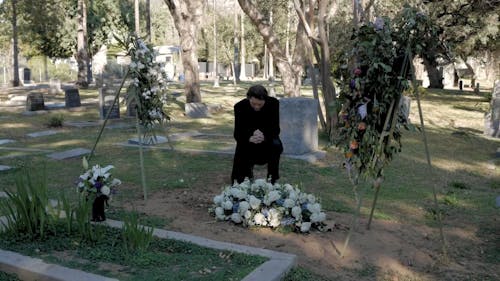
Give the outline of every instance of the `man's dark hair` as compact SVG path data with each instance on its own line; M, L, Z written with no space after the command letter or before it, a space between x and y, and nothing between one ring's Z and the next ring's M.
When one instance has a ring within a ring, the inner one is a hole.
M247 98L249 98L253 97L260 100L265 100L265 99L268 95L268 93L265 87L261 85L255 85L251 87L250 87L247 93Z

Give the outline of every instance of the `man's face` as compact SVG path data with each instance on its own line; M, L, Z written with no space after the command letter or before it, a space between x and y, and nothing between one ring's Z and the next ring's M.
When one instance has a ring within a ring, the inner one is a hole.
M260 111L263 106L264 106L265 102L265 100L261 100L254 97L250 97L249 100L251 107L256 111Z

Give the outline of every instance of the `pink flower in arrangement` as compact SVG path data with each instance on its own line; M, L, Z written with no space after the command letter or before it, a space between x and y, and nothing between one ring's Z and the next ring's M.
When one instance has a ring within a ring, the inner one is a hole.
M354 70L354 74L357 76L361 75L362 72L361 69L357 68Z

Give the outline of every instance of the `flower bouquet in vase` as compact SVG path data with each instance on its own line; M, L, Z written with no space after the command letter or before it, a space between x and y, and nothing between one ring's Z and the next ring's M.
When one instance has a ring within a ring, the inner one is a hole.
M115 167L111 165L103 167L99 165L95 165L83 173L79 178L77 186L77 191L84 194L87 200L93 199L92 212L92 221L103 221L106 219L104 210L112 194L116 193L116 187L121 184L120 180L112 177L111 173L109 171ZM84 167L86 166L84 160Z

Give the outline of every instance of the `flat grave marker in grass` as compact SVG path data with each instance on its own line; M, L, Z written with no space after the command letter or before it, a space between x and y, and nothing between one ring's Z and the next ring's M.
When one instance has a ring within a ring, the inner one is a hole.
M59 131L53 130L45 130L47 131L42 131L25 134L29 137L34 138L45 136L53 135L59 133Z
M157 145L165 143L169 142L168 141L168 139L164 136L158 136L152 137L154 136L150 136L142 139L142 141L139 141L138 137L129 139L128 142L129 144L140 145L138 144L142 143L142 145L148 145L146 146L153 145Z
M11 143L15 142L15 140L9 139L0 139L0 145Z
M0 165L0 171L7 171L12 169L12 167L10 166L4 165Z
M77 148L68 150L65 151L52 153L46 156L53 159L60 160L77 157L90 153L90 151L89 149L81 148Z

